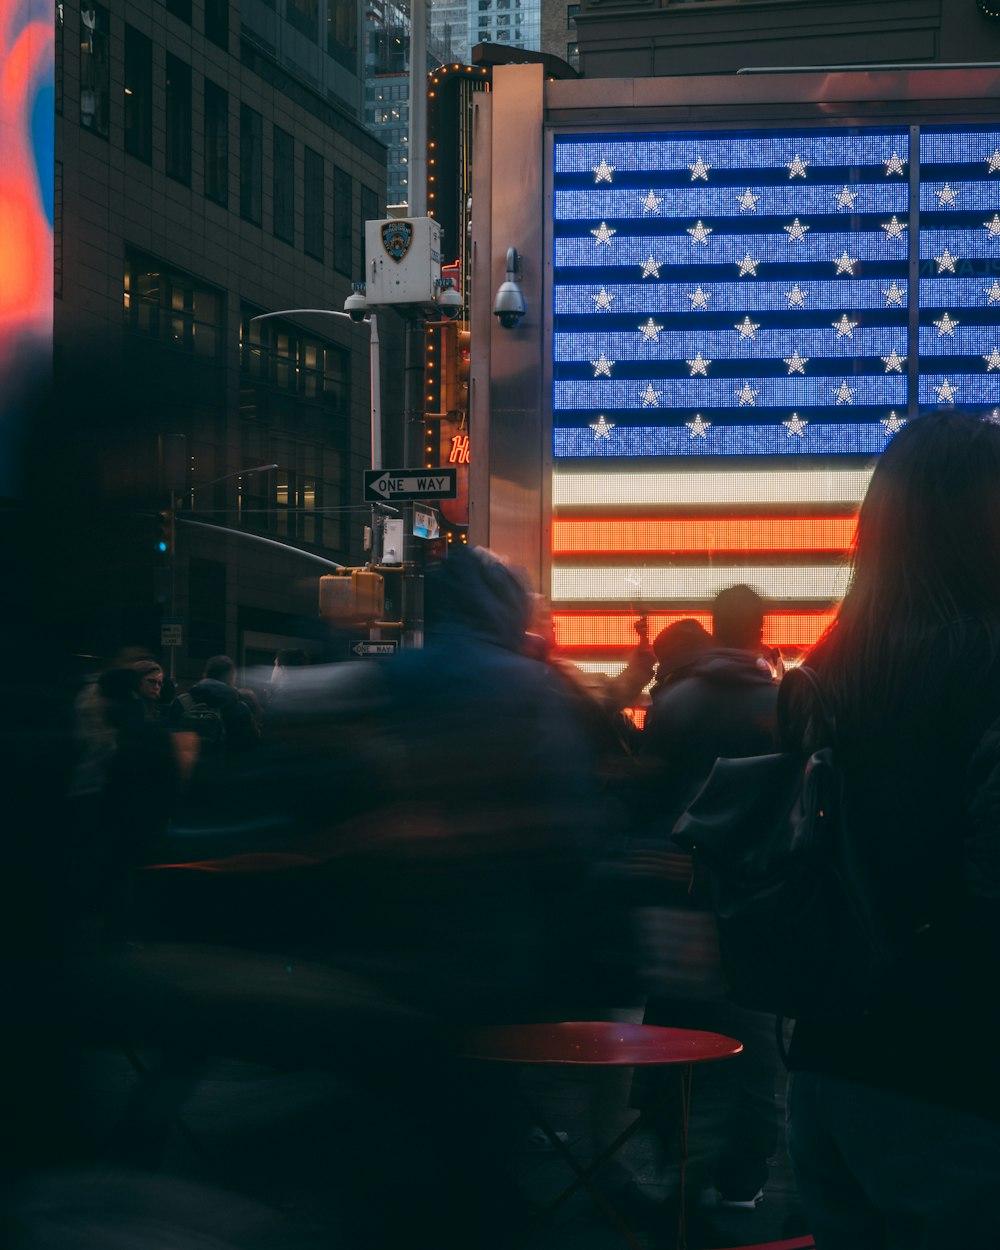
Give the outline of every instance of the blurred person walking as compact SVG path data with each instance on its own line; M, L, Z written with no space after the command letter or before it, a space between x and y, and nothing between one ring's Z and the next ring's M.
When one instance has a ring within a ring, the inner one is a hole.
M688 1177L693 1196L705 1207L752 1211L763 1196L768 1174L768 1160L777 1147L779 1118L776 1093L779 1064L772 1016L745 1010L732 1003L722 970L708 884L696 871L691 857L674 850L668 838L674 824L706 779L717 758L751 756L774 749L778 687L762 643L764 602L752 588L741 584L720 591L713 604L713 632L710 639L694 620L670 625L654 642L654 650L661 657L639 758L653 770L644 783L651 822L636 840L631 860L645 884L646 905L635 912L648 975L644 1023L718 1032L742 1040L745 1049L738 1059L702 1075L692 1121ZM665 1147L675 1130L673 1122L660 1122ZM634 1096L641 1100L655 1095L638 1081Z
M802 1202L819 1250L967 1250L997 1243L996 1177L1000 1172L1000 1095L993 1044L1000 1022L995 982L1000 960L1000 670L1000 426L965 414L937 413L912 420L893 438L878 463L861 509L854 548L852 582L833 624L808 657L836 714L837 752L850 821L872 877L879 911L898 941L899 961L882 995L863 1016L834 1024L799 1018L791 1040L788 1143Z
M207 660L202 677L186 693L178 696L170 708L169 723L174 728L197 733L208 751L240 752L256 747L260 737L260 707L255 695L248 689L236 688L237 670L235 662L227 655L216 655Z

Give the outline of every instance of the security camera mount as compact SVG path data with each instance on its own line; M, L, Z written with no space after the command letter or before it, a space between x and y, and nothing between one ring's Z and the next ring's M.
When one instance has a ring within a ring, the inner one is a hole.
M498 288L493 308L493 312L504 329L515 329L526 312L526 304L520 283L522 278L521 265L521 257L514 247L507 249L505 281Z

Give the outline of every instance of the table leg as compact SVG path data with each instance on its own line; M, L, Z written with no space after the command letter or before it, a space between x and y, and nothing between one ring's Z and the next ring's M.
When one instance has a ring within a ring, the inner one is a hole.
M546 1215L554 1213L582 1188L586 1189L609 1218L629 1246L636 1250L643 1250L640 1243L593 1178L596 1173L652 1116L673 1094L673 1088L669 1087L602 1149L590 1164L583 1166L556 1133L534 1101L525 1096L525 1102L532 1117L539 1126L554 1149L572 1170L576 1178L545 1208ZM679 1193L676 1250L686 1250L686 1218L685 1201L689 1122L693 1069L691 1065L680 1067L677 1089L680 1101L680 1121Z
M626 1243L634 1250L643 1250L642 1246L616 1209L597 1184L591 1179L595 1173L635 1131L642 1119L641 1115L630 1125L586 1167L582 1165L555 1132L537 1106L530 1105L531 1113L553 1147L573 1171L577 1178L545 1208L546 1214L552 1214L581 1188L586 1188L613 1224Z

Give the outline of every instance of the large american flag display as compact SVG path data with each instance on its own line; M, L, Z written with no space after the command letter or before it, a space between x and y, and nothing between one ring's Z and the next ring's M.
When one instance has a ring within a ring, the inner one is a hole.
M756 130L555 136L553 166L553 440L551 594L556 641L585 668L619 672L639 614L649 615L650 638L671 621L692 615L709 627L712 596L729 584L749 583L769 601L764 640L793 658L821 635L845 589L855 518L876 457L905 422L943 405L1000 420L1000 129L916 127Z

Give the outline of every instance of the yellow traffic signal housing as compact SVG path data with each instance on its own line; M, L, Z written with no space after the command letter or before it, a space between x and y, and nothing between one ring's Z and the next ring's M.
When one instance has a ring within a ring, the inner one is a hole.
M440 411L441 415L467 412L469 401L469 380L471 364L471 332L460 323L441 326L441 394Z
M384 580L381 574L367 569L346 568L335 573L321 576L319 590L319 610L322 618L343 622L373 622L382 616L384 609Z

